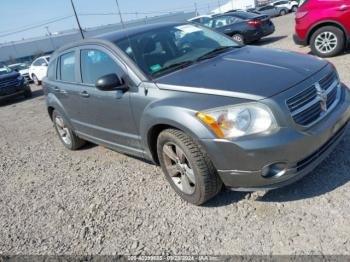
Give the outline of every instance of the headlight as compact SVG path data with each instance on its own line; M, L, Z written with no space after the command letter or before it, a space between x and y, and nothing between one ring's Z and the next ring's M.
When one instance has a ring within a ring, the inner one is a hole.
M22 81L24 77L21 75L20 74L17 78L18 81Z
M197 117L211 128L219 138L235 138L258 133L269 133L278 126L272 113L268 107L262 104L254 103L248 103L237 105L224 107L196 113Z

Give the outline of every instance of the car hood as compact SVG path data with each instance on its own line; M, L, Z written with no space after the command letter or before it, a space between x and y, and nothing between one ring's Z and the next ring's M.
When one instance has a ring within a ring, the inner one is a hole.
M0 81L4 80L11 79L15 78L19 76L19 73L15 71L12 72L7 74L0 75Z
M192 92L196 92L213 94L231 96L243 97L258 100L270 97L288 89L308 78L326 66L327 62L309 55L258 47L250 47L246 46L223 54L209 60L206 60L183 69L161 77L155 80L156 83L160 89L169 89Z

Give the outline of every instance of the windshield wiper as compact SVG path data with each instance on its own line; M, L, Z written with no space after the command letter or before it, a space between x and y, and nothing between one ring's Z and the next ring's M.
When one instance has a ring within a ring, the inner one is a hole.
M157 76L158 76L163 73L169 72L184 68L189 66L193 64L195 62L191 60L186 60L186 61L175 63L168 66L164 67L161 69L150 74L154 77Z
M199 61L212 58L228 50L229 49L235 48L239 48L241 46L221 46L223 47L219 47L203 55L196 59L198 60L195 61Z

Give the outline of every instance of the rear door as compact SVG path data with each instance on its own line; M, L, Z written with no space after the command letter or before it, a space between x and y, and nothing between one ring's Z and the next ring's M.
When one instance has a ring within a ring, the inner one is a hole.
M339 20L341 23L345 28L347 30L348 38L350 38L350 0L343 0L342 2L341 0L337 8L337 12L339 13Z
M78 73L78 53L76 49L70 49L61 54L58 58L57 67L57 79L51 89L59 100L63 107L67 115L70 119L73 126L76 130L77 126L73 122L78 119L81 108L79 107L79 103L80 97L78 96L79 92Z

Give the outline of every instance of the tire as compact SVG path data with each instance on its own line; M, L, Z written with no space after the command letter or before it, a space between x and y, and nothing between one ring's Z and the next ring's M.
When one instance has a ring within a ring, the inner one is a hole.
M344 34L339 28L332 26L324 26L313 33L310 40L310 46L313 54L314 54L320 57L331 57L335 56L339 54L344 50L345 44L345 39ZM329 48L327 51L327 44L323 45L322 44L322 39L328 39L329 42L328 47Z
M242 46L245 42L243 35L239 34L234 34L232 37L232 39L239 43L240 44L242 44Z
M38 86L41 85L41 80L40 82L35 74L33 74L32 77L34 84Z
M190 203L196 205L201 205L219 193L222 187L222 182L218 175L216 170L208 156L200 146L190 137L181 131L174 129L168 129L161 132L157 141L157 152L161 167L168 181L172 187L181 198ZM177 158L177 162L173 161L169 156L169 148L175 150L172 151L173 157Z
M288 13L284 10L281 10L279 14L281 15L279 16L283 16L287 14Z
M25 91L24 96L26 98L31 98L32 96L32 92L30 88L31 87L27 87Z
M293 6L291 10L293 12L297 12L298 8L298 6Z
M54 110L52 114L52 118L54 125L56 131L61 141L66 148L73 151L78 149L82 147L85 143L85 141L79 138L66 123L64 119L61 115L60 113L55 110Z

